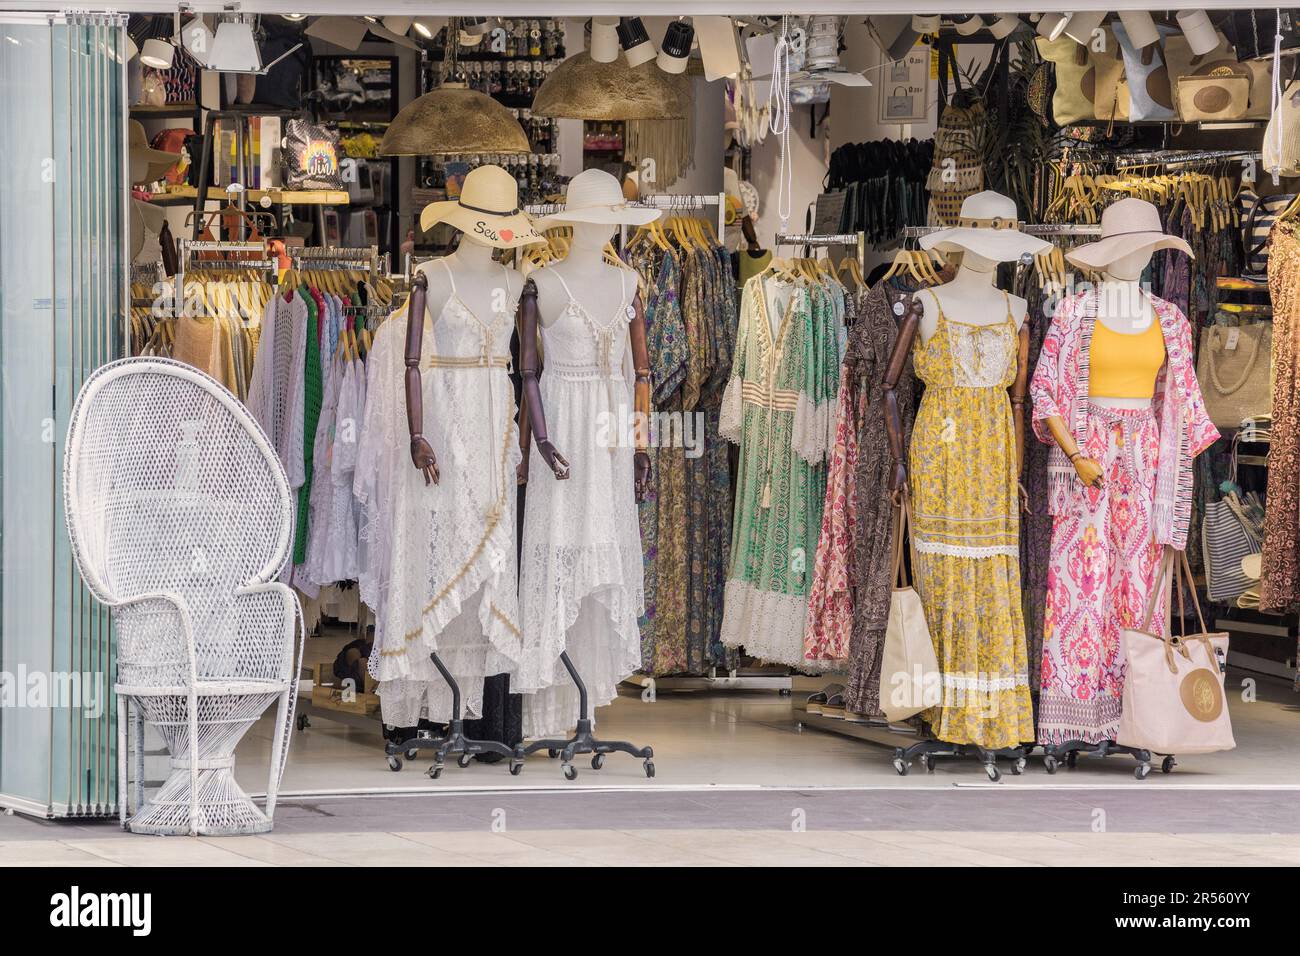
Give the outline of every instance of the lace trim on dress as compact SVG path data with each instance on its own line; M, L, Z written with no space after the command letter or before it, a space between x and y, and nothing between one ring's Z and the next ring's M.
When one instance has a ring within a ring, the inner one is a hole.
M829 446L827 442L828 427L832 432L836 416L834 406L828 402L814 402L806 393L800 392L795 407L791 445L794 451L810 464L817 465L825 461L833 444L833 436Z
M730 647L743 646L747 654L766 661L798 667L802 670L818 672L835 666L835 662L806 661L803 652L803 637L807 618L808 598L804 595L761 590L738 578L726 581L724 603L729 612L724 617L721 638L723 644Z
M719 432L726 440L739 445L742 435L743 423L742 378L736 375L730 379L724 391L719 420Z
M936 554L968 558L983 558L997 556L1005 556L1019 559L1020 554L1018 545L1002 545L980 546L956 545L940 542L924 540L919 538L913 541L914 548L918 553L929 554Z
M945 688L952 688L960 690L985 692L994 691L1005 691L1028 685L1029 681L1027 671L1012 675L994 678L982 677L976 677L969 674L947 673L942 674L942 683Z

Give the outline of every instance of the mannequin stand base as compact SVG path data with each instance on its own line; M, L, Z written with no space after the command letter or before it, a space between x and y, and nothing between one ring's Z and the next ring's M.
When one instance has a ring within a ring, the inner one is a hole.
M893 767L900 776L906 776L913 760L920 757L927 771L934 772L937 757L977 757L982 763L990 781L998 782L1002 775L996 760L1001 757L1012 761L1011 768L1013 775L1021 775L1027 763L1027 756L1033 745L1026 745L1019 747L988 750L975 745L955 744L929 738L905 748L896 747L893 759Z
M646 778L655 777L652 747L642 747L623 741L604 741L593 736L586 686L565 651L559 655L580 693L580 714L574 735L567 739L553 738L538 740L529 745L516 748L510 772L517 773L514 766L521 765L525 756L544 749L552 759L559 757L565 778L570 781L576 779L578 771L572 760L578 754L593 754L590 763L593 770L601 770L606 754L616 752L625 753L642 759Z
M444 734L439 737L422 732L415 737L399 742L389 742L384 746L389 768L395 772L402 770L404 755L407 760L415 760L421 751L434 750L434 764L426 773L433 779L439 779L449 755L458 755L457 766L466 768L477 754L493 753L510 758L510 773L517 776L522 770L522 759L517 756L517 749L497 741L477 740L466 737L463 731L464 722L461 713L461 697L459 684L446 668L436 653L431 653L431 659L452 690L453 699L451 716Z
M1152 770L1152 755L1149 750L1120 745L1113 741L1107 740L1096 743L1088 743L1077 740L1072 740L1058 746L1045 746L1044 766L1049 774L1055 774L1063 762L1070 769L1075 768L1079 753L1096 755L1102 757L1119 754L1133 756L1138 763L1133 775L1140 780L1145 779ZM1160 767L1163 773L1169 774L1177 764L1173 755L1163 756Z

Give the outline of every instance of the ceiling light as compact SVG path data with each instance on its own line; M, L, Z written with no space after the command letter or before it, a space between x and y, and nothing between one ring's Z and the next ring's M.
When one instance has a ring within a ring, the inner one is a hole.
M1141 49L1159 41L1160 36L1151 14L1145 11L1120 11L1118 14L1131 45L1137 49Z
M393 33L400 35L406 34L410 29L414 19L410 17L394 16L389 16L382 19L382 24L385 28Z
M1106 16L1106 11L1080 11L1072 14L1064 29L1064 33L1081 45L1086 45L1092 42L1094 32L1100 28Z
M694 29L690 22L680 19L670 23L665 34L658 57L658 65L661 70L670 74L680 74L684 73L694 40Z
M296 44L270 63L263 65L251 22L237 18L219 22L206 66L211 70L218 72L264 74L277 63L294 53L302 44Z
M619 41L629 66L636 67L654 58L657 52L640 17L620 17L618 29Z
M155 37L146 40L140 52L140 60L143 66L162 70L171 69L175 50L171 43L166 39Z
M424 156L472 153L527 154L532 149L523 128L508 109L489 96L456 83L445 83L404 106L392 121L382 140L379 151L383 156Z
M536 117L603 120L683 119L691 109L690 83L685 76L668 74L648 62L634 68L621 59L609 64L595 63L585 51L563 61L543 83L533 100L532 115Z
M1214 51L1219 45L1218 34L1206 11L1202 10L1177 11L1176 18L1193 54L1203 56Z
M1020 25L1020 20L1018 16L1007 14L1000 14L989 27L991 33L995 39L1000 40L1012 34Z
M921 35L935 33L939 31L941 24L941 16L938 14L914 14L911 18L911 24L912 30Z
M1036 30L1039 36L1052 40L1058 38L1063 31L1070 15L1054 12L1043 14L1037 22Z
M126 40L126 57L128 62L137 55L139 51L137 45L128 33L125 38Z
M612 62L618 58L620 48L618 38L618 28L619 18L602 16L593 18L592 22L590 46L591 57L596 62L607 63Z
M481 37L492 31L492 21L485 17L463 17L460 21L461 28L467 35Z
M306 19L306 14L281 14L282 18L288 20L296 22Z
M428 18L416 18L413 22L413 28L420 36L426 39L432 39L436 32L434 23Z
M952 17L956 31L959 35L968 36L975 34L987 25L980 15L965 14Z

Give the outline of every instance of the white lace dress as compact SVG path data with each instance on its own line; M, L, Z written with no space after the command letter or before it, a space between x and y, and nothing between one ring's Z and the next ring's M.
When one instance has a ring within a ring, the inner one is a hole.
M556 272L569 300L561 315L542 331L544 362L540 385L550 440L570 464L570 478L557 481L534 443L530 458L521 559L520 596L525 644L524 659L512 685L523 691L523 730L526 738L559 734L573 728L579 715L579 694L558 656L566 650L587 686L592 710L615 699L619 682L642 666L638 617L644 612L643 563L634 484L634 445L621 433L633 411L632 372L628 325L634 314L635 279L625 277L622 301L612 315L591 316Z
M502 310L482 321L459 296L451 278L452 293L436 321L424 332L421 368L425 437L436 455L440 481L429 486L410 461L404 391L406 314L396 314L385 323L371 351L365 419L354 484L363 505L361 575L362 598L376 611L376 646L369 660L370 674L378 681L384 722L412 727L421 716L444 722L451 713L451 692L428 656L434 649L461 685L464 717L480 717L484 677L513 671L521 650L517 592L515 468L520 460L513 389L509 378L510 342L516 301L506 295ZM503 266L502 287L509 288Z

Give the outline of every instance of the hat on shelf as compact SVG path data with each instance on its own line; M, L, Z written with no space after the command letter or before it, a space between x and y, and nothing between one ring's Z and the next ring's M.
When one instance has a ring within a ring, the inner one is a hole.
M614 176L600 169L589 169L573 177L567 188L564 208L538 221L538 227L543 229L566 223L582 223L637 226L646 224L660 217L662 213L660 209L632 206L626 201L620 183Z
M129 136L128 140L129 152L130 178L132 184L149 183L163 178L167 173L181 158L181 154L154 149L151 147L142 123L132 119L129 123Z
M1153 252L1162 249L1177 249L1194 258L1193 251L1185 240L1165 233L1156 207L1147 201L1131 197L1120 200L1105 209L1101 217L1101 239L1082 245L1066 253L1066 258L1075 265L1091 269L1102 269L1117 260L1141 251Z
M997 262L1014 261L1026 255L1034 255L1051 247L1049 242L1021 232L1015 201L990 189L967 197L962 203L957 226L925 235L918 241L922 249L949 252L967 251Z
M427 231L437 223L444 222L483 244L505 249L543 242L545 238L538 233L531 218L518 206L518 188L515 178L499 166L488 165L475 168L465 176L458 199L431 203L424 208L420 217L421 229Z

